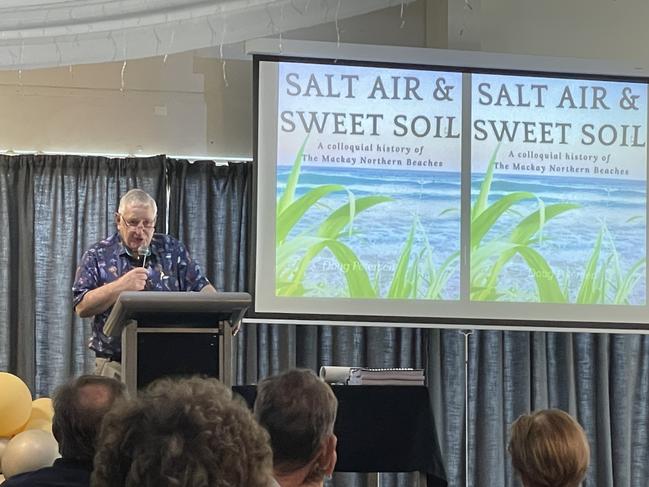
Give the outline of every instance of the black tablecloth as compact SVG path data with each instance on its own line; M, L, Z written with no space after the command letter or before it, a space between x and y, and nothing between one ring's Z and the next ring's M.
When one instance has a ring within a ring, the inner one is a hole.
M426 474L428 487L447 486L445 470L442 461L427 388L422 386L331 386L340 404L334 430L338 438L336 471L347 472L410 472L419 471ZM256 394L256 386L234 386L233 390L243 396L251 408Z

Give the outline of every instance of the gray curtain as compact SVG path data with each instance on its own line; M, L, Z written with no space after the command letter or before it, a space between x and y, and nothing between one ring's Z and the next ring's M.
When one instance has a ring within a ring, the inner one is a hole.
M74 315L72 308L71 285L80 256L90 245L115 231L113 216L120 196L131 187L142 187L158 200L163 219L166 211L164 157L141 159L111 159L100 157L24 155L20 156L0 156L0 228L3 228L0 249L0 263L4 272L0 273L0 308L3 314L0 324L0 368L17 373L31 388L35 396L47 395L69 376L91 370L91 358L86 346L90 327Z
M0 370L18 373L29 385L33 385L35 370L33 344L35 335L34 318L34 292L33 285L35 276L32 259L34 247L34 209L32 165L25 157L10 158L0 155L0 270L0 348Z
M427 380L442 457L444 461L449 487L460 487L465 485L465 386L467 385L465 371L465 348L466 340L464 331L431 329L427 332L427 343L425 360Z
M469 427L469 485L477 487L497 485L521 486L513 473L506 449L509 425L523 412L551 407L563 409L577 418L586 430L591 446L591 464L584 485L588 487L646 487L649 483L649 336L604 334L480 331L470 334L468 351ZM450 485L463 485L463 474L452 459L458 456L447 449L447 462ZM447 412L438 415L444 421L454 421L456 416ZM441 438L448 448L451 438L447 434Z
M166 165L169 182L169 233L177 237L188 246L191 254L201 265L214 286L221 291L241 291L245 289L249 208L252 168L250 164L238 164L218 165L210 161L199 161L192 163L183 160L167 159Z
M648 336L525 332L479 331L469 335L453 330L276 325L253 325L245 327L237 341L238 383L249 383L293 365L317 369L320 365L343 364L377 367L425 367L441 446L450 486L519 486L505 451L509 425L519 414L536 408L559 407L575 415L586 429L593 449L586 487L646 487L649 483L649 342ZM217 288L228 291L246 290L252 164L220 166L207 162L190 164L161 157L148 159L113 159L65 156L0 156L0 297L0 369L19 374L37 395L47 394L67 377L91 369L91 358L86 347L89 326L72 315L70 287L77 263L86 247L114 231L113 216L120 194L132 186L143 187L158 200L160 221L166 220L168 195L169 232L184 240ZM367 485L364 475L336 475L331 485ZM392 475L383 478L383 486L410 486L413 477ZM468 410L468 431L464 428ZM464 472L468 462L468 483Z

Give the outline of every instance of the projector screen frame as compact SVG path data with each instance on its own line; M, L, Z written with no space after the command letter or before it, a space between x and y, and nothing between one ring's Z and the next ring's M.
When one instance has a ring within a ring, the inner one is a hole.
M409 56L403 56L405 63L375 59L387 54L378 52L383 47L375 46L353 46L352 53L359 49L370 49L374 54L363 60L345 56L332 56L330 52L339 48L326 43L285 43L281 46L264 50L254 43L248 49L256 52L253 58L253 156L254 166L251 197L252 217L249 222L248 233L251 237L249 247L248 290L253 296L253 307L244 321L252 323L272 323L325 324L373 326L413 326L417 327L521 329L563 331L612 331L636 333L649 333L649 322L623 321L609 321L593 322L572 318L559 320L553 319L547 320L535 318L527 319L496 318L485 313L486 316L413 316L360 315L351 313L290 313L258 310L256 298L257 233L259 169L258 135L259 117L259 67L261 62L276 62L345 65L363 67L381 64L385 67L417 70L530 76L615 82L640 83L649 86L649 77L637 74L641 71L633 67L581 60L560 60L570 63L571 69L558 65L543 68L532 69L534 62L544 61L536 66L558 61L552 58L532 59L527 57L469 53L454 51L422 50L434 56L438 55L448 62L449 56L454 57L453 65L446 63L423 64L410 62ZM569 314L577 315L583 306L590 308L601 306L612 312L617 305L588 305L568 304L555 306L571 308ZM504 303L507 306L531 307L548 306L540 303ZM489 307L503 303L481 302L471 302L472 306L476 305ZM413 51L411 48L387 48L388 56L395 51ZM524 69L514 69L507 64L512 60ZM648 301L645 297L645 304L636 306L649 312ZM486 67L485 63L500 61L498 66ZM317 56L305 56L308 51ZM645 197L647 192L647 183L645 179ZM462 258L466 263L467 256L462 254ZM322 49L329 55L323 57ZM428 301L433 307L435 301Z

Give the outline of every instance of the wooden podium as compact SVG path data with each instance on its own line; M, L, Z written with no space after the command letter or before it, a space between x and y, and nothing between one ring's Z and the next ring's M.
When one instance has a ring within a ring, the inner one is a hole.
M131 395L135 396L138 388L144 387L157 378L170 375L189 375L198 374L216 377L230 387L233 382L233 365L232 338L241 325L241 321L251 302L251 296L247 293L157 292L123 292L115 303L104 328L104 333L109 336L122 336L122 379Z

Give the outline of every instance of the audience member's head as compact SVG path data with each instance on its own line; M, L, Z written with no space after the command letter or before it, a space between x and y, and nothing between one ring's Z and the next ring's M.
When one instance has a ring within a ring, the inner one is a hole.
M114 408L104 421L100 435L92 480L94 487L172 487L223 487L228 486L267 487L272 474L272 455L267 434L255 421L252 414L243 401L232 397L231 390L216 380L195 377L187 379L160 379L151 384L138 399Z
M294 369L259 382L254 409L256 417L260 424L266 428L270 435L273 454L273 467L275 477L281 485L321 485L325 476L332 474L336 460L336 439L333 430L337 409L337 400L330 387L309 370Z
M53 396L53 405L54 413L52 431L59 444L59 451L63 458L85 461L92 461L95 453L95 447L102 420L116 401L125 398L125 388L123 384L115 379L91 375L86 375L73 379L57 388Z
M568 414L560 410L549 409L522 415L512 424L510 441L508 448L512 458L512 464L526 487L576 487L582 482L589 464L590 451L586 435L579 423Z

